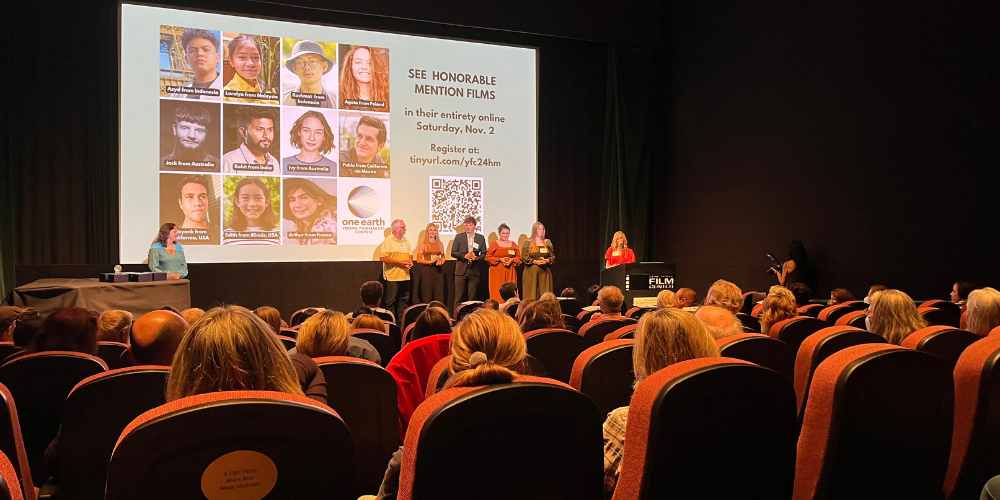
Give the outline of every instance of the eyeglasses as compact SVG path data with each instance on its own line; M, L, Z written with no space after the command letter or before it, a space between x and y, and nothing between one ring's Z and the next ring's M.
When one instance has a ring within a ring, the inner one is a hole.
M317 67L321 63L325 61L321 60L299 61L297 60L292 65L295 70L301 70L306 67L313 69Z

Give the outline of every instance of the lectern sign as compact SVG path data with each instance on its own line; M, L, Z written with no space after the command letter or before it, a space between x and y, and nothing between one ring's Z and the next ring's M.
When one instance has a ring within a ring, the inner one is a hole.
M625 290L675 290L675 279L673 275L655 275L633 274L625 274Z
M601 271L601 285L613 285L621 289L625 296L625 303L635 305L651 303L641 300L645 298L655 300L658 293L664 290L676 290L676 267L673 263L651 262L639 262L616 266Z

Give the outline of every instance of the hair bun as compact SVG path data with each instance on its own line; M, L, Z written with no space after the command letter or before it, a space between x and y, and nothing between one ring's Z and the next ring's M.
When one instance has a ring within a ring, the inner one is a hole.
M488 358L486 354L480 351L475 351L477 352L473 352L469 359L469 363L472 368L477 367L482 364L488 362Z

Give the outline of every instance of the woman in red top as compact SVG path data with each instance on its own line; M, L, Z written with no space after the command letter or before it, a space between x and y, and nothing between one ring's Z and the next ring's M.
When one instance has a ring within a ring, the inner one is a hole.
M614 234L611 246L607 251L605 256L606 264L606 268L611 268L622 264L635 263L635 256L632 250L628 246L627 240L623 232L619 231Z
M499 240L494 241L489 247L485 259L489 265L489 279L490 297L502 303L499 291L501 285L506 282L517 282L517 274L516 269L521 263L521 257L516 243L509 240L510 228L505 224L501 224L498 229Z

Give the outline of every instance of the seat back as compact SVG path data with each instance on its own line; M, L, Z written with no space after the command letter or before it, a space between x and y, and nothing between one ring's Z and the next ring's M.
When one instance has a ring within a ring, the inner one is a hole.
M623 339L634 339L635 330L637 329L637 323L624 326L613 331L605 336L604 341L616 340Z
M863 310L861 311L867 310L868 304L861 300L850 301L844 302L840 305L846 305L850 307L854 310Z
M797 308L798 314L811 317L818 317L819 312L827 306L820 304L808 304Z
M59 497L81 500L103 500L106 480L113 449L118 439L129 423L143 413L166 403L165 392L169 371L168 367L150 366L139 366L101 373L84 379L73 389L66 400L65 411L60 436L58 470Z
M578 314L582 311L583 306L581 302L575 299L569 298L567 299L560 299L558 300L562 314L565 314L574 316Z
M761 303L757 303L759 304L754 305L751 311L751 316L755 318L759 318L759 315L763 308L763 304Z
M10 500L14 499L19 500L23 499L20 489L17 476L14 467L4 454L0 452L0 500Z
M428 376L433 367L441 358L450 355L450 334L442 334L419 339L407 344L389 363L386 368L395 380L397 389L397 393L399 424L399 439L403 438L411 416L413 412L424 400Z
M415 304L405 308L400 324L402 328L414 323L419 315L428 307L428 304Z
M859 310L855 310L841 316L835 321L835 326L852 326L863 330L867 327L865 321L867 317L866 311Z
M864 344L883 344L887 341L882 337L854 327L846 326L832 326L820 330L806 338L800 346L795 358L795 367L793 383L796 393L799 415L801 419L803 414L810 384L816 368L826 359L833 354L848 347Z
M446 382L450 375L449 369L452 356L450 355L443 358L436 363L429 374L425 392L425 399L429 398L441 390Z
M177 400L145 413L131 422L122 434L113 453L107 479L106 500L202 498L239 498L356 499L354 445L350 430L332 409L306 397L271 391L231 391L197 395ZM234 478L228 474L239 471Z
M819 365L811 383L798 448L794 500L821 498L940 498L947 465L947 453L951 436L954 395L950 372L946 363L933 355L888 344L864 344L846 348L832 355Z
M395 381L386 370L374 363L356 358L335 356L315 358L326 379L328 405L335 410L350 430L354 442L358 485L361 492L374 492L378 490L383 478L386 465L398 447L398 411Z
M794 352L788 344L761 334L753 333L745 333L725 337L716 341L721 356L747 361L775 371L784 376L790 383L793 379L794 365Z
M278 333L279 336L283 336L295 339L297 340L298 333L298 329L288 328L281 328Z
M730 358L716 357L695 359L673 364L649 376L638 385L629 407L628 422L620 477L614 495L615 500L670 498L725 499L736 498L789 498L793 482L796 431L794 394L788 381L779 374L744 361ZM723 456L731 466L722 473L715 467L706 465L717 461Z
M818 315L817 318L826 322L831 326L835 325L837 320L842 316L856 310L854 307L846 304L838 304L833 306L829 306L821 310Z
M290 350L296 347L297 341L295 338L279 335L278 338L282 343L286 350Z
M960 314L963 309L961 306L948 301L935 299L933 300L923 302L918 308L922 310L931 308L936 309L940 309L952 312L954 314Z
M35 484L43 484L49 476L43 461L43 454L49 443L55 438L62 420L66 399L73 388L83 379L107 371L105 363L95 356L75 352L57 351L49 351L24 355L0 366L0 382L8 388L17 406L24 444Z
M14 353L22 351L23 350L12 342L8 341L9 342L0 342L0 363L1 363Z
M362 339L368 342L378 351L381 360L381 364L384 368L400 350L400 346L393 341L391 337L384 332L372 329L358 329L351 332L352 336Z
M950 367L954 368L964 350L982 338L970 332L953 328L948 326L938 326L927 327L917 330L903 339L900 346L930 353L945 360Z
M388 333L395 343L397 345L402 346L402 332L400 328L396 323L392 322L384 322L388 329Z
M527 352L541 362L551 374L551 378L565 383L569 382L576 358L590 346L584 338L572 332L562 329L541 329L525 333L524 337L527 345Z
M413 331L415 327L415 323L408 324L403 330L403 341L402 346L409 342L413 340L411 337Z
M482 301L466 301L456 306L454 314L454 319L457 321L461 320L464 316L481 307L482 307L483 303Z
M590 321L590 318L596 313L600 311L596 310L581 310L576 316L576 318L580 323L582 325Z
M919 310L920 314L927 323L931 326L939 325L944 326L949 326L956 329L960 328L960 312L946 309L941 309L931 307Z
M98 343L98 349L97 356L104 361L110 370L122 368L121 359L122 354L128 349L129 345L124 343L116 342L102 341Z
M506 306L502 308L502 311L512 318L516 318L518 307L520 303L516 302Z
M584 351L575 359L569 385L591 398L601 414L605 415L616 408L629 405L635 379L632 358L634 339L605 341Z
M581 327L578 334L587 341L588 346L595 345L603 341L605 336L623 327L636 323L635 320L627 318L601 318L599 319L590 321Z
M414 500L473 497L481 500L564 498L599 500L602 495L602 449L601 424L603 417L589 398L565 385L546 379L522 376L516 383L477 387L451 388L432 396L415 413L405 440L399 487L398 500Z
M8 459L12 465L13 479L5 477L6 486L10 491L17 490L25 495L29 500L34 500L35 496L34 487L21 433L17 410L10 392L4 385L0 384L0 437L0 454Z
M737 313L737 318L745 328L748 328L755 332L762 333L760 332L761 328L759 320L755 317L748 314L741 313Z
M743 314L750 315L754 307L755 303L755 292L751 291L752 292L746 292L742 294L742 300L743 298L742 306L738 314Z
M570 330L574 332L578 332L583 323L578 319L574 316L563 314L563 321L566 329Z
M796 352L803 341L810 335L829 325L825 322L815 318L800 316L780 321L771 326L768 334L771 338L775 338L783 341L789 344L793 349Z

